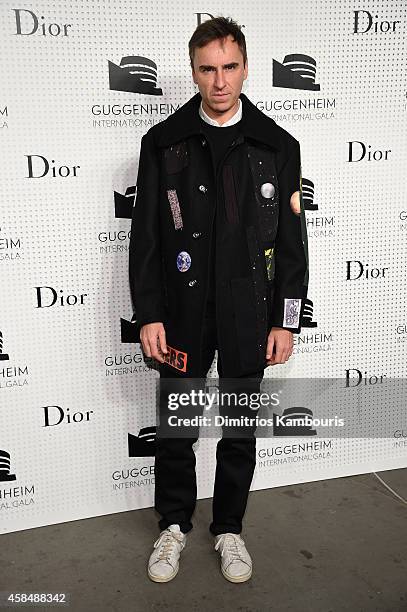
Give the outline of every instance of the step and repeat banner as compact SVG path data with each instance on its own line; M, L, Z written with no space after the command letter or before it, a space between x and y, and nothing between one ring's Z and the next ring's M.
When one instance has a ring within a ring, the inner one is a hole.
M154 506L154 463L156 367L136 342L128 281L129 236L141 137L153 125L165 119L196 93L189 66L188 41L198 23L216 15L230 16L243 26L247 42L249 75L242 91L265 113L300 140L309 255L309 291L300 334L295 337L294 354L285 365L266 368L265 378L340 378L349 398L363 386L381 394L390 380L405 377L407 331L406 300L407 234L406 169L406 5L404 0L383 2L308 0L298 3L281 0L208 2L131 0L42 0L26 5L4 0L0 4L1 55L0 132L1 145L0 224L0 531L10 532L49 524ZM342 439L303 436L296 438L258 438L257 465L251 490L407 466L407 428L401 416L399 426L385 436ZM199 498L212 497L217 439L201 438L196 444ZM217 377L215 357L209 376Z

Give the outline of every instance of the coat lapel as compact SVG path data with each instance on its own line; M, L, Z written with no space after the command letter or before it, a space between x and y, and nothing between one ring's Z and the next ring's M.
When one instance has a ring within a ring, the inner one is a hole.
M201 94L197 93L174 113L167 118L162 124L162 129L158 141L159 147L166 147L193 135L198 135L202 134L201 123L198 110L201 100ZM267 116L262 112L249 100L245 94L241 93L240 97L242 101L242 109L241 132L245 138L258 141L275 150L281 150L281 142L279 128L273 119Z

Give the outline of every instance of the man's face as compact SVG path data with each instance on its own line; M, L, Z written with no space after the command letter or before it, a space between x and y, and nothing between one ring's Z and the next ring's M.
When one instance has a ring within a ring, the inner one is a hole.
M243 81L247 78L248 66L243 67L243 56L236 41L235 43L230 34L227 38L214 40L203 47L195 50L194 59L194 67L192 71L193 80L198 86L201 95L204 110L211 118L224 122L236 112L237 102L241 92Z

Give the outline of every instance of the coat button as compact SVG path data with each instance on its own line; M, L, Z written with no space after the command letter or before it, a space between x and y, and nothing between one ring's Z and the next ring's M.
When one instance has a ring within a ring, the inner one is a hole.
M205 146L206 144L206 140L204 137L201 142L202 142L202 146Z
M188 285L191 287L197 284L197 279L193 279L189 281Z
M204 193L208 192L207 191L207 187L204 185L200 185L199 188L200 191Z
M194 232L192 235L194 239L200 238L202 236L202 232Z

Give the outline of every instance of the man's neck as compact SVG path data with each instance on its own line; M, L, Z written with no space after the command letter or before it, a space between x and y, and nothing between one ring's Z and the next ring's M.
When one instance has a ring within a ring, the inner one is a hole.
M242 103L239 97L236 104L236 109L233 113L232 108L227 114L232 111L232 114L226 119L220 122L215 118L210 116L204 109L203 101L202 100L199 109L199 113L202 119L209 124L218 127L226 127L234 124L241 120L242 112Z

